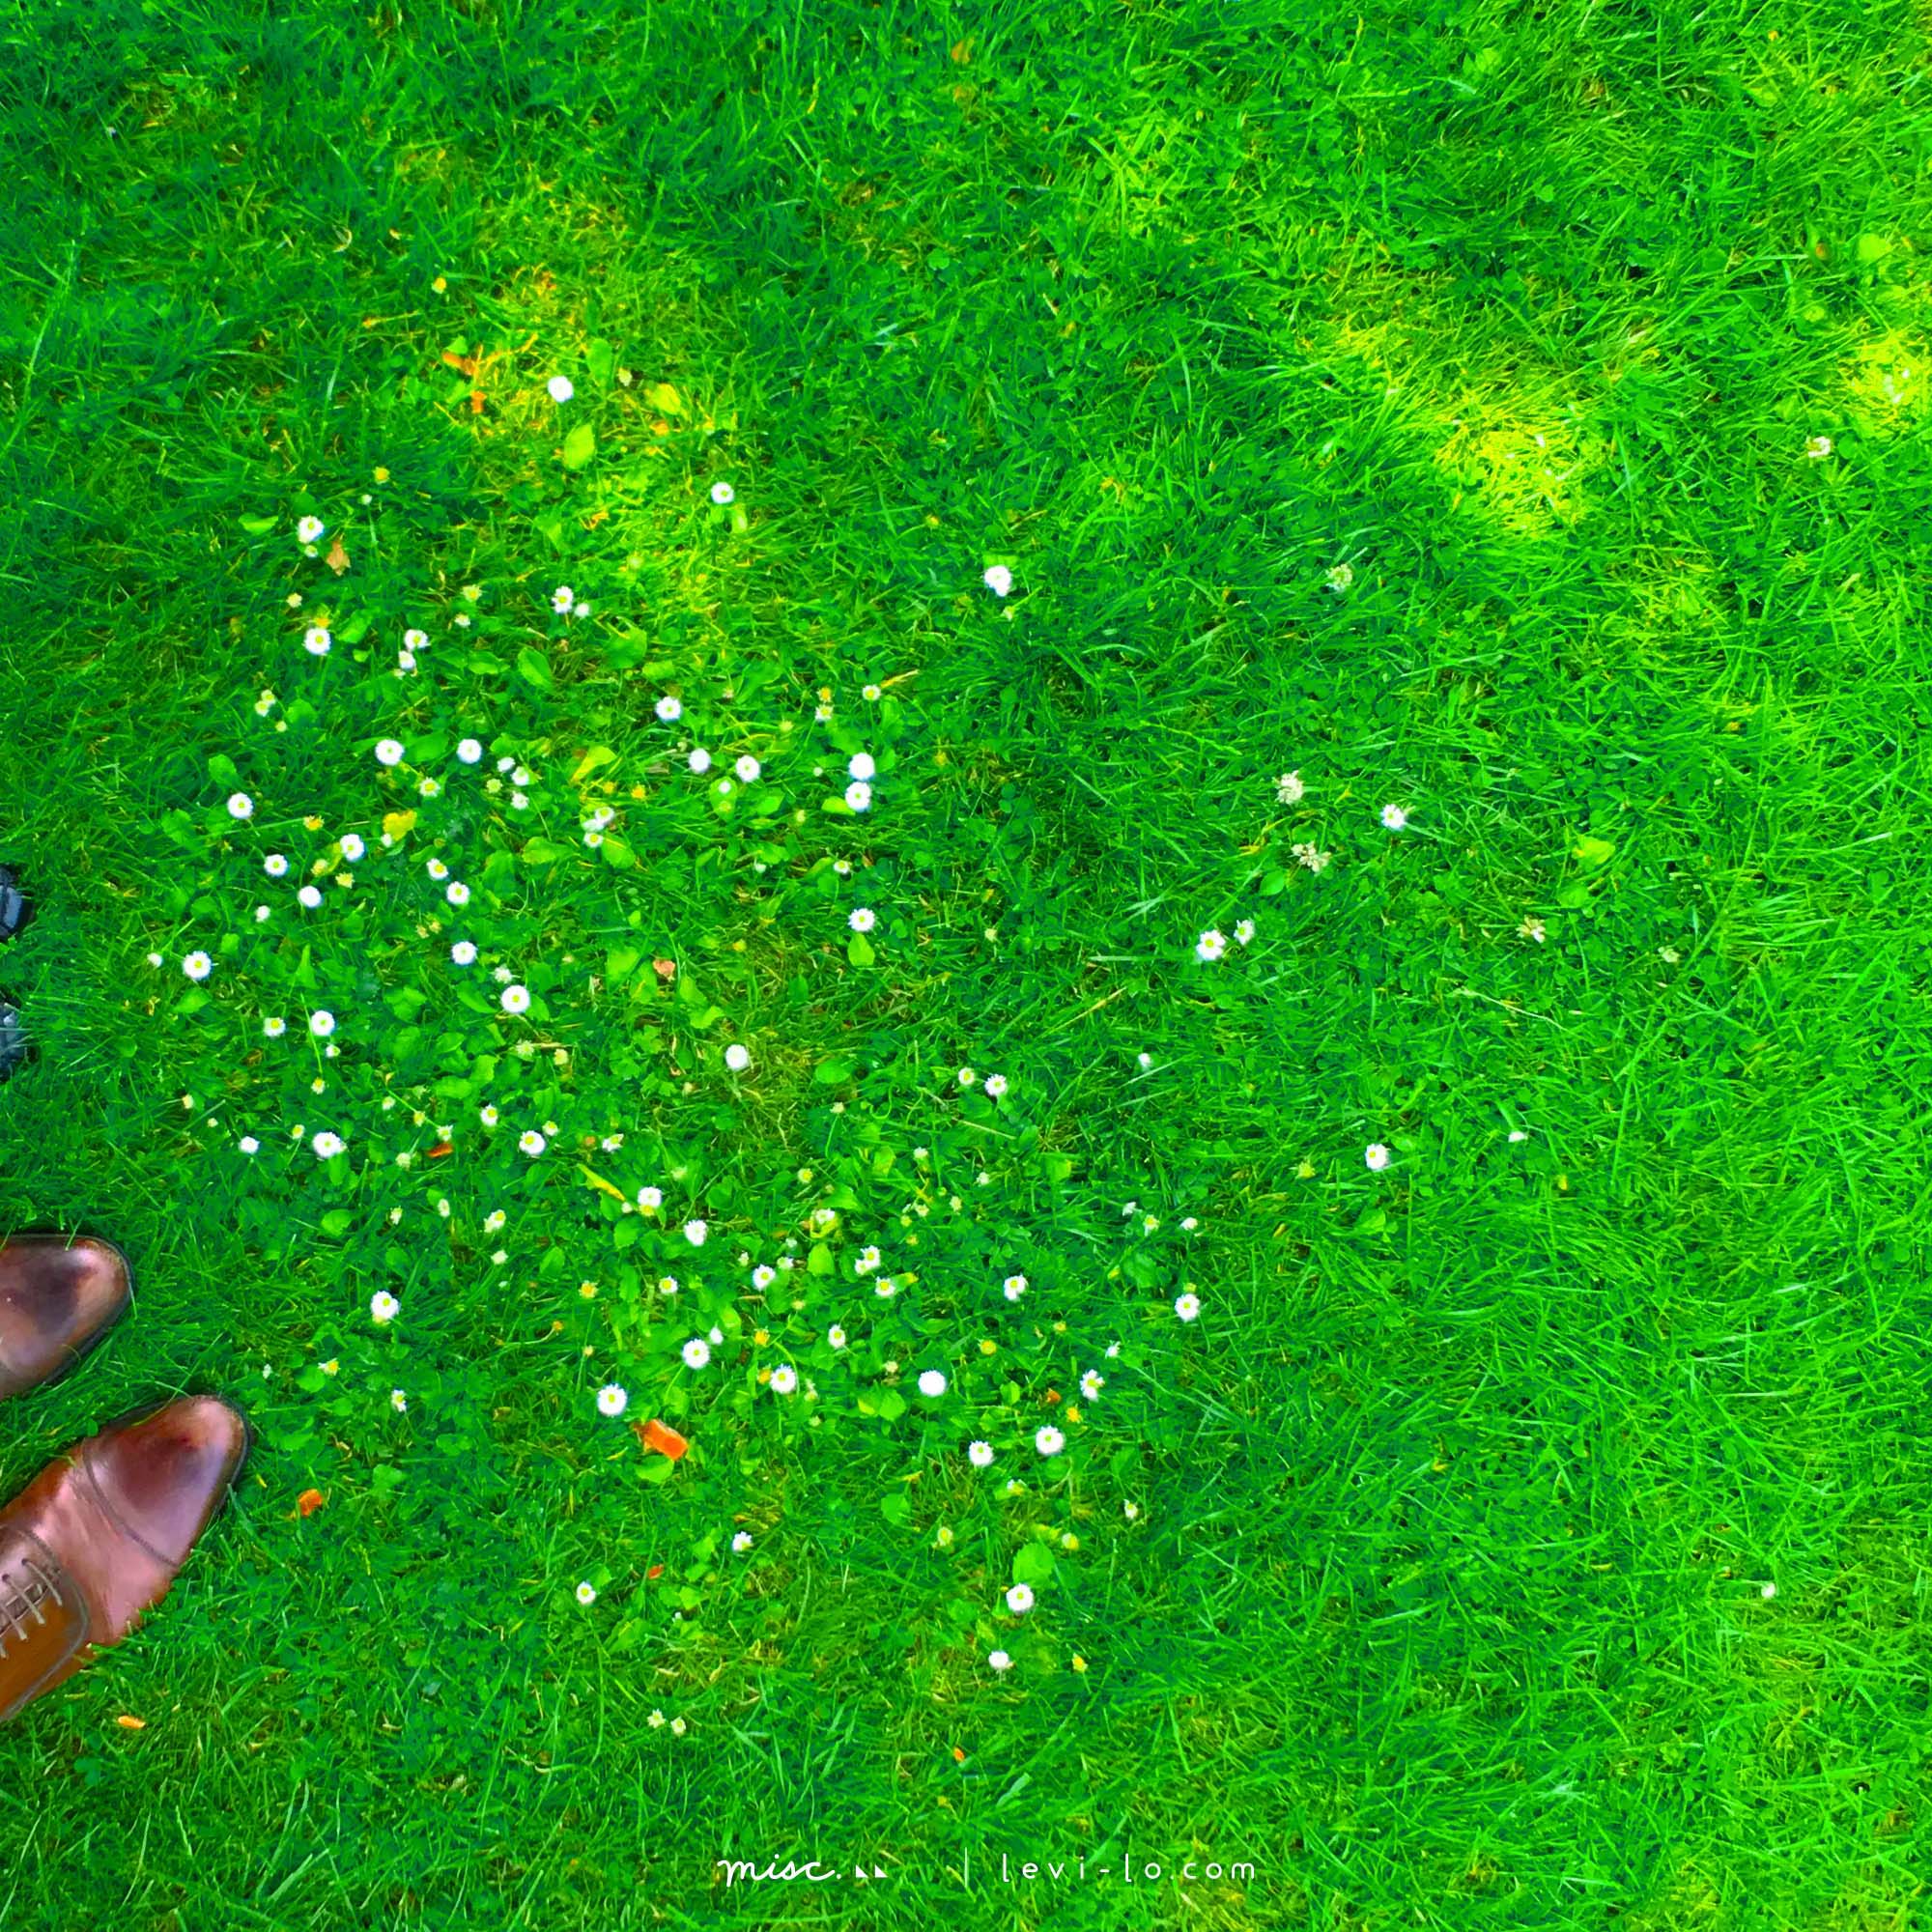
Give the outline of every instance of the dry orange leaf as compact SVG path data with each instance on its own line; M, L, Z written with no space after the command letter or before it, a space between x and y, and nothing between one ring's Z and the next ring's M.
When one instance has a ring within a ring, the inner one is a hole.
M350 567L350 559L339 532L334 538L325 560L327 565L338 577Z
M123 1728L132 1730L139 1730L146 1727L146 1720L132 1715L121 1715L116 1718L115 1721L117 1725Z
M441 359L445 364L468 378L474 380L478 372L478 358L474 356L460 356L448 351L443 351Z
M325 1505L326 1498L323 1492L313 1488L302 1492L298 1500L298 1508L299 1516L304 1519Z
M658 957L653 959L653 968L658 977L668 983L674 980L676 972L675 962L667 958Z
M633 1426L645 1449L658 1451L674 1461L680 1459L687 1453L689 1445L686 1437L653 1417L648 1423Z

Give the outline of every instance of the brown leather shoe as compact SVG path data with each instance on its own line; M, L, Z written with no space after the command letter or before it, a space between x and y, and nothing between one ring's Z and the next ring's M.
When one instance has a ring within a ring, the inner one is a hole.
M165 1595L203 1529L221 1507L248 1451L250 1432L242 1417L213 1397L186 1397L132 1421L113 1424L64 1453L0 1513L0 1723L83 1667L99 1650L120 1642Z
M113 1244L94 1237L70 1237L57 1234L24 1234L0 1242L0 1400L56 1378L75 1365L127 1308L132 1291L127 1258Z

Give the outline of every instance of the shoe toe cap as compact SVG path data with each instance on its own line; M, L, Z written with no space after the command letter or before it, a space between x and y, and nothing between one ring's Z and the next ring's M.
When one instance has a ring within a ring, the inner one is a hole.
M242 1415L213 1397L182 1398L138 1420L105 1430L89 1444L88 1459L95 1478L115 1515L162 1561L173 1567L184 1561L203 1529L221 1505L246 1455L250 1433Z

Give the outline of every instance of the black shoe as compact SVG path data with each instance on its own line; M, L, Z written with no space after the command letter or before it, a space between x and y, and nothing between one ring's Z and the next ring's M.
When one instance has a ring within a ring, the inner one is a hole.
M0 866L0 941L12 938L23 929L32 917L33 907L21 892L16 874L10 867Z
M4 1081L20 1068L33 1056L33 1050L23 1027L17 1008L0 1001L0 1083Z

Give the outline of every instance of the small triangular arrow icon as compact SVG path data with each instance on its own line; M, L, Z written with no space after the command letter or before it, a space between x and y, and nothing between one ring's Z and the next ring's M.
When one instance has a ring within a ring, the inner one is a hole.
M875 1864L872 1870L871 1876L876 1879L883 1879L887 1877L887 1874Z

